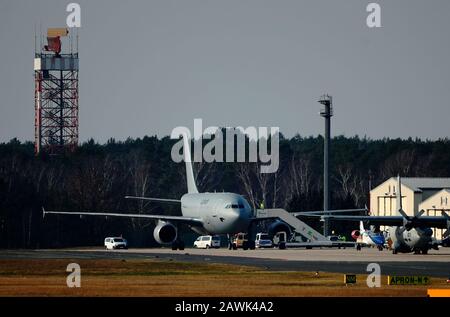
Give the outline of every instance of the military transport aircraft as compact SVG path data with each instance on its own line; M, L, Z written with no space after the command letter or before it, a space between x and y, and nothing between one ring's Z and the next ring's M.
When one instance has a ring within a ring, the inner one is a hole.
M406 253L413 252L417 254L421 253L426 254L431 247L437 249L438 245L432 241L433 232L431 228L447 228L442 238L447 239L450 235L450 216L442 209L442 216L422 216L425 211L421 210L413 217L407 215L402 208L401 195L401 179L398 175L398 189L396 193L396 200L399 216L345 216L323 215L320 217L327 217L328 219L345 221L363 221L373 225L381 225L390 226L388 229L389 236L392 242L392 250L394 255L399 252Z

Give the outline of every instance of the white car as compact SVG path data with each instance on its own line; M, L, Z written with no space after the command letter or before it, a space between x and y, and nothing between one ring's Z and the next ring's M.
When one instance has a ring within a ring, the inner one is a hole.
M196 248L202 248L206 249L213 248L220 248L220 244L221 244L219 236L214 236L209 235L205 236L202 236L198 237L194 243L193 247Z
M105 248L108 250L119 249L119 248L126 249L128 248L127 240L121 237L106 237L104 241Z
M273 247L273 243L268 234L264 233L257 233L255 241L255 244L256 248L269 248Z

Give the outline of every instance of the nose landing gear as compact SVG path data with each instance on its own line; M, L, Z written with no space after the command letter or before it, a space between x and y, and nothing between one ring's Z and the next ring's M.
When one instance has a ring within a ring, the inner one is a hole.
M185 246L184 242L178 239L176 240L172 243L172 250L178 250L176 249L183 250L184 250Z

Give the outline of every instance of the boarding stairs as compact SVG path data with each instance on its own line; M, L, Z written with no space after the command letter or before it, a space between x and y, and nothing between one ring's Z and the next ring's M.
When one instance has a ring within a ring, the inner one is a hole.
M330 242L327 238L304 222L300 220L295 216L287 211L283 209L276 208L274 209L255 209L255 217L260 220L267 219L274 219L278 218L286 223L294 229L294 231L301 235L309 241L311 242L330 243Z

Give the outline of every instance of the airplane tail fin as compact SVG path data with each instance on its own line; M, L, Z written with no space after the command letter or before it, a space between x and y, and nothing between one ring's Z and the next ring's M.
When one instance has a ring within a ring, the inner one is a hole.
M361 222L360 220L360 232L366 231L365 230L364 225L362 220Z
M410 221L410 217L407 215L403 209L402 204L401 182L401 180L400 175L398 175L397 180L396 202L397 211L404 219L404 225L405 225ZM419 215L418 215L419 217L421 216Z
M186 174L188 193L198 193L198 191L195 180L193 172L193 169L191 160L190 141L189 137L185 134L182 135L183 141L183 147L184 159L186 167Z
M402 202L401 185L401 179L399 174L397 177L397 183L396 200L396 207L397 211L403 210L402 209Z

